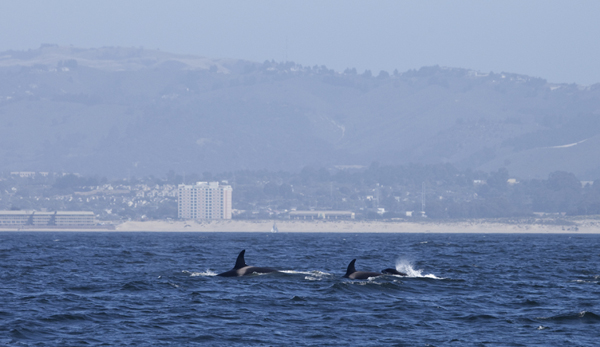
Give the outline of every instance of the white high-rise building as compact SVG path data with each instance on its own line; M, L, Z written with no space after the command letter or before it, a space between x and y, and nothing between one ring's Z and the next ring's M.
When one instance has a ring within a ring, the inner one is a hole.
M198 182L194 185L179 184L178 189L178 218L183 219L232 219L232 188L228 185L221 185L217 182Z

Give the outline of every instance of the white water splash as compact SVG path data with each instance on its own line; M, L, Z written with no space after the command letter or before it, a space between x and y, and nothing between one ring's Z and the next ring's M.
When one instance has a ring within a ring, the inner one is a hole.
M591 283L596 284L600 283L599 281L595 281L583 280L573 280L570 282L581 283Z
M386 285L386 281L376 281L377 277L369 277L368 279L364 280L356 280L340 282L340 284L350 286L356 286L354 285L363 286L382 286Z
M280 270L280 272L288 274L299 274L306 275L305 278L307 280L314 281L318 281L323 279L324 277L331 276L331 274L324 272L316 270L312 271L304 271L284 270Z
M414 278L423 278L440 279L444 279L439 277L438 277L433 274L423 274L423 269L414 269L412 264L409 260L405 259L398 259L395 266L396 270L407 274L407 277Z
M192 272L185 270L181 271L184 273L188 274L192 277L205 276L216 276L217 274L217 273L208 269L206 271L202 272Z
M316 270L310 271L305 271L287 270L279 270L279 272L290 274L296 274L315 275L331 275L331 274L324 272Z

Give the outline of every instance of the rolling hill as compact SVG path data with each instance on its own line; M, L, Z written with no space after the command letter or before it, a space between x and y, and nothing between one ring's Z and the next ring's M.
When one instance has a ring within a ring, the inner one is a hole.
M0 52L0 166L2 171L51 171L122 177L129 175L162 175L171 170L178 172L214 172L248 169L297 171L306 166L367 165L375 161L385 164L448 162L458 167L491 171L505 166L513 176L524 178L546 178L550 172L559 170L573 172L581 179L597 179L600 174L600 84L585 87L571 84L551 84L542 79L508 73L483 73L471 70L433 66L404 72L358 73L353 68L339 73L322 66L306 67L291 63L264 62L260 63L230 59L214 59L135 48L108 47L91 49L45 45L36 50Z

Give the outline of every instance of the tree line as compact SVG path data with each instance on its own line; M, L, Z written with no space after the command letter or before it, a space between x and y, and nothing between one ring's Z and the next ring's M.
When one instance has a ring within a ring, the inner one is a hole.
M600 180L582 183L574 174L560 171L550 173L547 179L521 179L512 177L505 168L489 173L471 170L460 170L450 164L435 164L431 165L413 164L392 166L373 163L366 168L322 168L306 167L297 172L258 170L242 170L215 174L208 172L182 175L170 170L164 177L152 176L110 180L104 177L84 177L70 174L26 179L5 174L0 182L0 209L89 209L101 214L108 209L121 218L139 219L143 216L154 219L176 218L176 197L163 198L136 204L136 185L153 186L189 184L199 181L218 181L233 186L233 206L236 218L245 219L286 218L289 210L346 210L355 212L358 219L422 218L422 213L432 219L492 218L535 216L536 212L552 214L581 215L600 215ZM77 199L63 198L70 194L89 191L106 184L130 186L129 202L112 196L100 199L82 199L80 194ZM62 197L59 201L51 197Z

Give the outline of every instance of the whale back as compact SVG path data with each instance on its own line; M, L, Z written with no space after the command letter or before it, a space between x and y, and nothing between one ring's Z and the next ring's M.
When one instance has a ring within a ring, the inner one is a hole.
M383 273L372 272L366 271L356 271L355 266L356 259L353 259L348 266L346 274L343 276L344 278L357 279L368 279L373 277L377 277L383 275Z
M394 275L407 276L407 274L399 271L395 269L391 268L387 268L381 271L384 274Z

